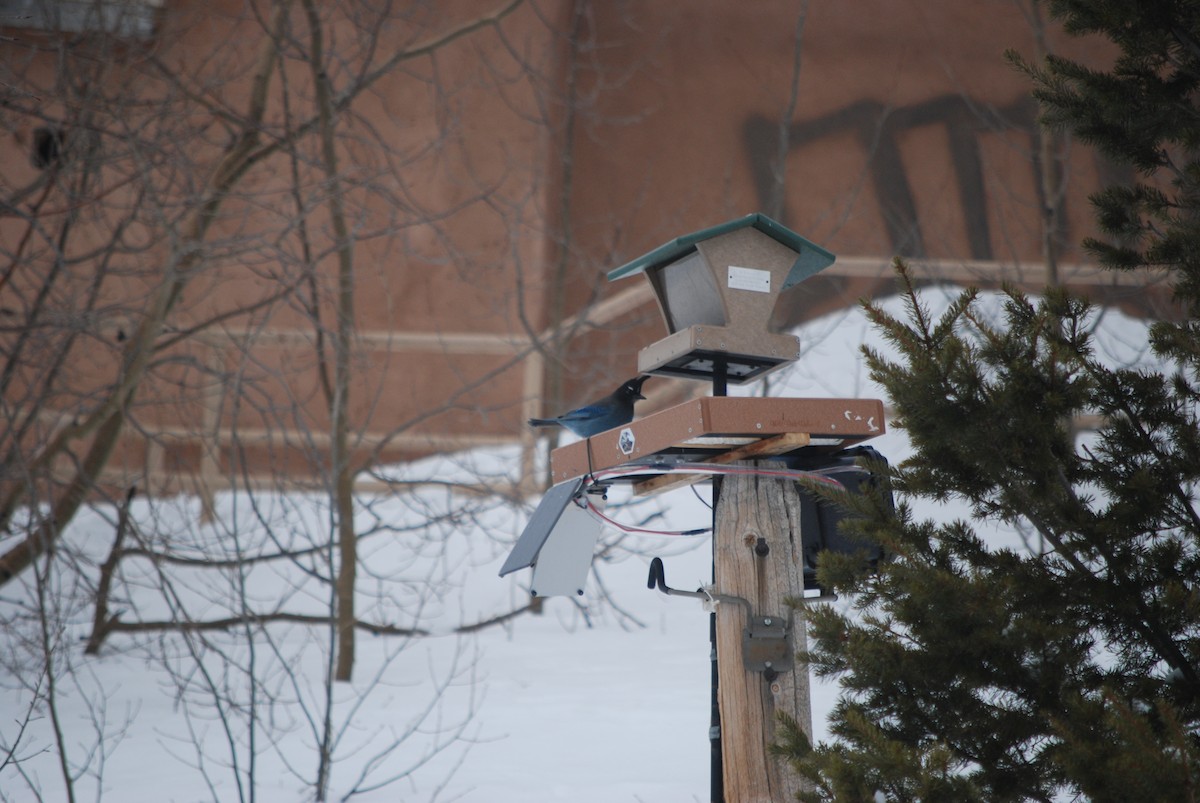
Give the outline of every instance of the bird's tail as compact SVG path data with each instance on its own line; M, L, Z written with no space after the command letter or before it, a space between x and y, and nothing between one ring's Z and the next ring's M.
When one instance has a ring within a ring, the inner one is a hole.
M535 427L540 427L555 426L560 425L558 421L552 419L532 418L528 420L528 425Z

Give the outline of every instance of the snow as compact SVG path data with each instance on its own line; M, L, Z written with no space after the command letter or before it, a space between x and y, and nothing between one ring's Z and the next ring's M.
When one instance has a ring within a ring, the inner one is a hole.
M359 524L364 533L360 582L366 617L431 630L433 636L360 636L354 682L332 685L336 749L329 797L362 801L463 801L470 803L655 801L665 803L708 800L710 681L708 618L697 601L666 596L645 588L649 558L663 555L669 584L692 589L710 578L709 539L606 534L602 543L610 547L582 599L550 598L542 615L522 615L470 635L454 635L455 628L524 605L527 571L502 580L496 573L529 512L493 507L456 517L457 497L434 487L397 500L364 500ZM188 641L113 634L98 658L81 655L92 612L74 588L49 588L49 598L64 605L65 630L47 635L68 640L53 674L60 717L80 799L151 803L215 800L299 801L311 800L329 657L328 631L301 625L274 625L249 648L235 637ZM22 656L41 633L15 616L35 591L31 577L0 592L0 709L0 761L15 743L17 759L0 768L0 801L66 800L47 706L39 704L27 729L20 731L40 678ZM215 523L197 526L198 505L189 499L137 504L134 515L159 537L196 539L208 553L248 550L328 522L328 511L319 496L272 497L223 496ZM801 362L770 379L771 396L877 396L858 350L863 343L884 349L859 310L846 310L803 327ZM149 560L128 560L124 569L130 588L146 590L133 606L143 619L168 615L172 606L200 619L237 612L239 603L199 573L178 570L170 599L156 590L157 567ZM245 581L256 611L278 606L317 613L328 601L319 585L296 583L296 564L247 567L226 577ZM395 468L403 478L510 477L518 462L511 450L494 449ZM684 489L632 510L610 503L609 514L631 521L658 510L657 526L691 529L711 520L703 496ZM1108 310L1097 348L1117 362L1145 360L1145 325ZM66 537L97 564L106 557L115 517L112 509L95 508L78 516ZM819 740L837 688L814 682L814 726ZM892 432L869 442L895 463L910 452L901 432ZM955 289L929 288L922 293L935 315ZM261 720L251 748L242 714L253 703ZM431 517L441 517L433 527L407 528ZM251 666L259 686L244 683ZM756 384L732 392L759 393Z

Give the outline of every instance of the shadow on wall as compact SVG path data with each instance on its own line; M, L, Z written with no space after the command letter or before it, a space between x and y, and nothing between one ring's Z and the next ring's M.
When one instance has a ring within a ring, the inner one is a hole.
M906 136L920 129L942 128L955 183L963 222L967 253L959 256L976 260L994 260L995 252L989 221L989 198L986 189L982 137L1012 132L1028 138L1029 167L1039 209L1047 207L1042 178L1043 171L1036 133L1036 103L1029 97L1001 107L962 94L947 94L919 103L896 107L869 100L856 101L832 113L792 124L788 129L788 157L821 140L853 137L866 156L865 168L892 253L913 258L928 258L922 213L913 189L912 172L917 167L906 163L901 144ZM743 138L754 178L760 208L768 209L774 185L773 166L781 123L756 115L748 117L743 125ZM1133 178L1096 154L1096 170L1103 183L1119 183ZM1056 234L1060 242L1070 242L1070 216L1064 197ZM777 218L786 225L793 226L786 201Z

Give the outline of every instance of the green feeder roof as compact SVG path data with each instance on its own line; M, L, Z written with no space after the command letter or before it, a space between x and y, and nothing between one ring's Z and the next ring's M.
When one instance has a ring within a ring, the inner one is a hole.
M780 289L785 290L816 274L833 263L837 256L759 212L753 214L676 238L638 258L607 273L607 279L613 281L640 273L650 268L672 262L694 250L697 243L746 227L752 227L766 234L799 254L797 259Z

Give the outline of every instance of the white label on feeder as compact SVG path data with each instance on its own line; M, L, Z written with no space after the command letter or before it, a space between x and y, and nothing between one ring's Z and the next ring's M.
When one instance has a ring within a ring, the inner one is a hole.
M733 266L728 266L728 287L732 289L743 290L765 293L771 293L771 276L770 271Z

